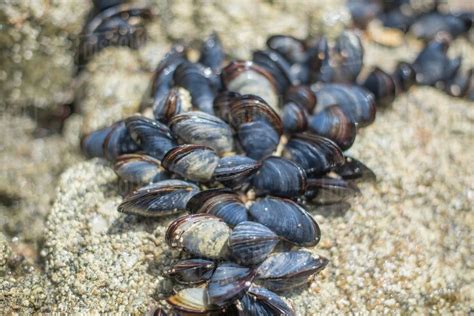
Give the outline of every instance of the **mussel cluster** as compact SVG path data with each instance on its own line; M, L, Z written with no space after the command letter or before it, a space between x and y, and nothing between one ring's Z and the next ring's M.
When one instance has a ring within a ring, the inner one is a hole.
M143 111L83 137L81 146L87 157L100 157L111 161L118 176L132 187L117 210L123 213L147 217L156 217L186 212L171 223L166 233L166 242L172 248L183 250L187 257L170 268L167 274L180 283L192 286L179 291L168 299L174 313L238 313L246 315L293 315L293 308L276 294L291 288L303 286L328 264L328 260L293 247L314 247L322 238L319 226L305 207L310 204L323 206L336 205L337 209L348 208L347 199L358 194L357 181L375 179L373 172L361 162L342 153L353 145L358 129L373 123L376 111L376 99L373 93L354 82L362 68L363 50L359 38L353 32L345 32L332 43L325 39L303 41L290 36L279 35L268 38L266 49L255 51L251 61L227 61L219 38L214 33L202 43L199 61L193 62L187 58L188 46L174 45L156 68L150 87L150 97L144 100ZM402 68L396 73L397 87L404 87L408 84Z
M365 29L370 21L376 18L380 20L385 27L398 29L404 32L408 32L423 41L425 46L411 65L405 62L398 66L392 77L379 68L375 69L363 85L377 96L383 96L382 104L391 101L396 95L396 76L404 76L409 77L409 85L415 84L433 86L455 97L465 97L474 101L474 69L461 70L462 56L451 58L447 55L449 46L454 39L463 35L469 35L473 26L474 12L442 12L439 1L422 1L418 2L405 0L391 1L365 0L350 0L348 4L355 26ZM402 88L408 89L408 84Z

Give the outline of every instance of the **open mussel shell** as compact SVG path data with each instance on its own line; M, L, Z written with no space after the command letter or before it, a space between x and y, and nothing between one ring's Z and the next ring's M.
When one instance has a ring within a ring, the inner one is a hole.
M396 67L392 75L397 87L398 92L402 92L407 91L416 83L416 74L414 69L411 64L404 62L399 62Z
M375 173L368 167L360 161L352 157L346 156L344 164L334 169L334 172L344 179L347 180L375 181L376 177Z
M191 96L192 106L202 111L213 115L213 101L215 96L215 92L212 86L212 82L210 79L211 74L206 72L206 71L210 69L206 69L201 65L185 61L177 67L174 73L174 83L179 86L184 88L190 92Z
M221 219L215 216L208 214L192 214L179 217L169 225L166 234L166 241L169 246L173 248L179 248L195 256L212 259L225 259L228 255L228 240L232 231L227 224Z
M304 193L306 189L306 173L299 165L292 161L284 158L271 156L265 159L261 167L254 177L252 182L255 188L257 195L264 195L268 194L290 198Z
M229 226L234 226L242 222L247 221L248 217L247 209L236 193L229 189L209 189L211 190L202 191L189 200L187 206L187 210L191 213L208 213L223 219Z
M241 97L241 94L237 92L232 91L228 91L226 90L218 94L214 100L214 112L216 116L220 118L224 121L228 123L229 123L231 119L230 116L230 110L231 110L230 106L232 102Z
M289 102L293 102L303 107L310 113L312 113L316 105L317 101L316 95L314 93L308 86L302 85L295 86L291 86L288 90L285 99L285 101Z
M256 280L265 287L273 291L279 292L287 290L291 288L298 287L307 284L311 277L326 267L328 260L322 257L314 257L311 253L304 251L291 251L275 254L270 256L258 267Z
M292 316L296 315L293 308L275 293L265 288L254 285L252 285L238 303L238 309L242 311L243 315L256 316L268 316L279 315Z
M318 178L308 179L308 189L305 196L313 202L320 204L329 204L341 202L355 196L360 194L360 191L357 186L353 182L349 182L343 179L325 177L323 178Z
M337 144L331 140L327 138L313 134L304 133L302 134L295 134L286 145L283 151L283 157L295 162L309 175L321 175L344 163L344 157L341 150Z
M193 288L189 288L183 289L178 292L167 299L167 301L178 315L197 315L201 314L204 315L208 315L213 312L218 312L219 307L213 305L209 303L207 289L203 287L197 287Z
M225 57L224 50L221 42L216 32L213 32L202 44L200 51L201 53L199 60L199 62L207 67L211 68L214 72L218 72L221 67Z
M233 188L237 188L250 181L261 166L261 162L255 160L246 156L236 155L234 156L230 156L224 157L219 159L219 162L215 170L214 169L213 179L221 183L227 187Z
M150 156L142 154L126 154L118 157L114 165L114 170L119 177L124 180L133 183L142 183L146 184L152 182L157 182L168 178L168 174L161 166L160 161Z
M376 109L375 98L373 94L364 88L355 85L337 84L317 84L312 87L317 97L318 102L314 112L314 114L331 105L338 104L342 110L348 114L352 121L358 125L358 127L364 127L369 125L375 121Z
M220 155L232 151L234 146L233 139L233 133L230 127L222 120L215 116L199 111L193 111L175 115L170 122L170 127L175 137L183 143L185 143L208 146L214 149Z
M351 147L355 140L357 132L357 129L355 124L341 108L337 105L332 105L317 113L310 118L309 125L309 129L316 134L330 139L336 143L342 150L346 150Z
M181 145L174 148L167 152L162 161L162 166L169 171L179 175L185 178L193 181L204 182L211 180L214 170L217 166L219 158L214 150L210 147L198 145L189 144L187 145Z
M199 188L195 185L181 180L164 180L159 182L153 183L139 189L127 196L124 200L118 207L118 211L127 214L140 215L148 217L158 217L186 210L186 205L189 199L194 195L199 192Z
M304 62L306 60L305 47L304 42L292 36L286 35L273 35L267 39L266 43L267 47L281 54L291 64Z
M452 59L447 56L447 52L449 45L449 40L442 38L432 41L421 51L413 63L413 67L416 73L416 79L418 84L435 86L434 85L442 83L454 77L460 69L462 57L459 57Z
M153 112L155 119L166 124L176 115L181 113L190 111L192 108L191 103L186 98L183 94L179 88L172 88L169 92L165 98L158 102L153 105Z
M321 234L318 224L309 213L296 203L291 200L273 197L268 197L256 200L249 209L250 214L252 219L262 224L284 239L292 243L303 246L314 246L319 242Z
M396 84L392 76L387 73L381 69L376 67L368 76L362 84L363 87L372 92L375 97L377 105L382 106L386 106L392 103L396 96Z
M229 247L232 258L241 265L250 266L260 263L267 258L267 257L273 250L279 241L279 237L267 227L259 223L250 221L244 221L235 226L229 238Z
M168 151L177 145L176 142L172 136L169 128L165 125L157 121L142 116L136 115L126 119L125 122L127 128L134 141L138 143L143 149L145 153L160 160L161 160Z
M250 268L241 266L231 262L223 262L218 265L209 282L207 287L209 302L212 304L219 306L226 306L242 296L250 286L255 276L255 271Z
M293 102L290 102L285 104L283 108L282 119L284 129L286 133L290 134L295 133L302 132L307 129L308 123L308 117L309 115L305 108Z
M202 283L208 281L211 277L214 271L216 265L213 261L204 259L188 259L180 261L172 266L166 273L170 277L182 284L197 284Z
M257 95L266 101L274 110L278 110L279 98L279 94L276 82L274 78L267 70L252 62L248 61L233 61L226 66L222 71L221 75L223 83L227 90L239 93L243 95L248 94Z

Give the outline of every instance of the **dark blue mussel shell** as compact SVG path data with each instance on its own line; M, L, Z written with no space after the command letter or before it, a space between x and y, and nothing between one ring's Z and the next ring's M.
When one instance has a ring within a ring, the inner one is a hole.
M205 282L210 279L215 269L216 265L213 261L204 259L189 259L180 261L172 266L166 273L167 275L171 277L178 282L184 284L197 284Z
M273 197L268 197L257 200L253 203L249 210L252 219L264 225L282 238L292 243L303 246L314 246L319 242L321 234L319 227L311 215L296 203L291 200Z
M296 315L292 307L284 301L276 294L265 288L252 285L244 296L240 300L238 304L244 314L244 315L255 316L268 316L279 315L292 316Z

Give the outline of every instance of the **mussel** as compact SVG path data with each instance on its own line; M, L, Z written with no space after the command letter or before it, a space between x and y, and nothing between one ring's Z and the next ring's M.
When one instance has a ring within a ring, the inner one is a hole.
M206 182L211 180L214 171L217 166L219 159L216 153L212 148L205 146L187 144L189 145L181 145L169 150L163 158L162 163L163 167L169 171L193 181L199 181Z
M322 257L315 257L311 255L311 253L304 251L290 251L272 255L265 260L257 269L257 279L260 284L271 290L279 292L283 291L306 284L309 281L310 277L316 274L326 267L328 260Z
M229 189L209 189L201 192L195 195L188 201L187 210L191 213L208 213L223 219L228 225L233 226L237 225L242 222L247 221L248 217L247 209L237 194L233 191Z
M232 230L219 218L209 214L193 214L179 217L169 225L166 234L166 241L169 246L173 248L179 248L195 256L212 259L223 259L227 257L229 253L228 246L228 240Z
M373 71L370 73L362 84L362 86L368 90L374 95L377 105L382 106L386 106L392 103L396 96L397 91L396 87L396 83L393 77L381 69L376 66Z
M192 111L175 115L170 122L170 128L176 138L183 143L202 145L205 145L214 149L218 154L223 155L221 154L232 152L234 146L232 129L226 123L217 117L200 111Z
M140 145L147 154L160 160L161 160L168 151L177 145L175 139L172 137L170 129L165 125L157 121L142 116L135 115L124 120L128 130L134 141Z
M194 195L199 192L199 188L194 184L179 180L163 180L143 187L128 195L118 207L118 211L128 214L145 216L148 217L158 217L186 210L186 205L189 199Z
M161 101L157 102L153 105L153 112L155 119L161 122L167 124L175 116L181 113L190 111L192 108L190 101L184 94L182 90L178 88L171 88L166 97L161 99Z
M216 266L214 262L210 260L202 259L188 259L186 260L182 260L175 264L166 272L169 277L171 277L178 282L184 284L197 284L202 283L208 281L211 277L214 271Z
M124 180L132 183L145 184L152 182L156 182L167 179L169 178L168 174L161 166L160 161L152 157L142 154L126 154L118 157L114 166L114 170L119 177Z
M241 187L247 183L250 182L254 175L259 169L262 163L246 156L236 155L234 156L229 156L220 158L217 166L214 170L213 179L223 184L227 187L233 188L237 188Z
M267 257L273 250L279 241L279 237L275 233L265 226L259 223L250 221L244 221L235 226L229 238L229 247L232 258L241 265L250 266L260 263L267 258Z
M279 93L276 81L272 75L267 70L252 62L248 61L247 62L241 61L233 61L223 68L221 75L224 85L228 91L236 92L243 95L248 94L259 96L263 99L276 111L278 110L279 99L278 97Z
M250 214L252 219L266 226L279 236L284 239L292 243L303 246L314 246L319 242L321 233L319 227L311 215L299 205L291 200L273 197L268 197L257 200L253 203L249 209Z
M224 52L222 44L216 32L213 32L203 43L201 49L201 53L199 61L202 64L210 68L215 72L220 71L222 64L224 60Z
M279 315L292 316L296 315L293 309L289 304L284 301L276 294L272 292L265 288L252 285L248 290L244 296L239 300L238 305L238 309L242 311L245 315L260 316L266 316Z
M261 195L272 194L277 196L288 197L289 198L303 194L306 189L306 173L299 165L292 161L284 158L271 156L265 159L261 167L254 177L252 182L255 188L257 195Z

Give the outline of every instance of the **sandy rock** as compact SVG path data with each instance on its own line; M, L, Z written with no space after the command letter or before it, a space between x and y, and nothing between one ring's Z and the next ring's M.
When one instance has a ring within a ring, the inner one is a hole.
M0 2L0 22L2 26L2 31L0 37L0 63L2 67L0 74L0 91L2 95L0 102L1 107L20 107L33 105L42 108L53 108L56 104L70 102L73 96L72 83L72 77L74 73L74 52L75 42L82 28L82 23L91 5L81 0L55 1L33 0L24 1L8 0Z

